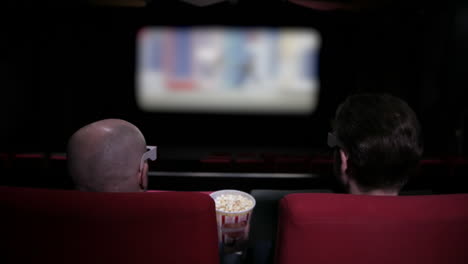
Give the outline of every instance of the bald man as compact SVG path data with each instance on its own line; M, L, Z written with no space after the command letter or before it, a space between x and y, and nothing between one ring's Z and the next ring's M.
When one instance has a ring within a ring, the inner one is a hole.
M146 161L143 157L147 149L145 138L138 128L132 124L126 121L118 119L106 119L92 123L81 128L72 135L68 143L68 168L76 189L84 191L107 192L138 192L146 190L147 186L147 179L148 165Z

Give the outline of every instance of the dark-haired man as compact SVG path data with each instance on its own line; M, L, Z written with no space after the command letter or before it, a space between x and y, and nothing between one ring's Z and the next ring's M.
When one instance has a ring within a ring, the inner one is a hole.
M337 147L334 154L335 162L335 170L341 182L347 191L352 194L387 195L398 195L400 191L416 168L422 155L423 145L420 125L415 113L406 102L394 96L383 94L361 94L348 97L337 109L333 125L333 131L328 136L328 143L330 147Z
M391 95L379 94L361 94L348 97L337 109L333 124L333 130L328 136L328 145L334 148L334 171L347 193L354 194L381 195L398 195L400 191L416 168L422 155L423 147L420 124L413 110L402 100ZM255 197L257 203L255 211L256 217L252 218L251 239L255 241L251 254L256 263L272 263L274 254L274 244L275 238L278 201L287 194L298 192L331 192L331 190L312 190L254 190L250 193Z

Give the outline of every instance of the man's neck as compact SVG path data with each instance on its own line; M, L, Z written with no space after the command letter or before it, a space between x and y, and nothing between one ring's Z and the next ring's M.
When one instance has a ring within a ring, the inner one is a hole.
M350 183L349 186L349 192L350 194L367 195L386 196L397 196L399 195L399 191L394 189L389 190L375 189L377 190L364 191L355 184Z

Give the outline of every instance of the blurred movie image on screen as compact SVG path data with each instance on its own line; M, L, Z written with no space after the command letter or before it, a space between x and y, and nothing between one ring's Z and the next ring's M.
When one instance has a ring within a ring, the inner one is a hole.
M136 96L139 107L147 111L235 113L282 113L305 114L310 113L315 109L318 99L319 86L318 73L318 62L320 43L320 36L316 31L308 29L278 28L193 27L185 28L147 27L140 30L137 39L136 86Z

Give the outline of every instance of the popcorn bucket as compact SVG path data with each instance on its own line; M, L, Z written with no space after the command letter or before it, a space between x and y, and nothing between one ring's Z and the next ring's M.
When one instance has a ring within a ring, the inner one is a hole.
M221 190L210 194L210 196L215 200L216 206L216 212L218 231L218 236L219 242L223 245L226 252L234 252L241 251L245 248L247 244L250 225L250 221L255 203L255 199L250 195L244 192L235 190ZM235 201L239 201L240 206L234 206L230 207L229 204L236 203ZM226 206L221 206L225 201Z

